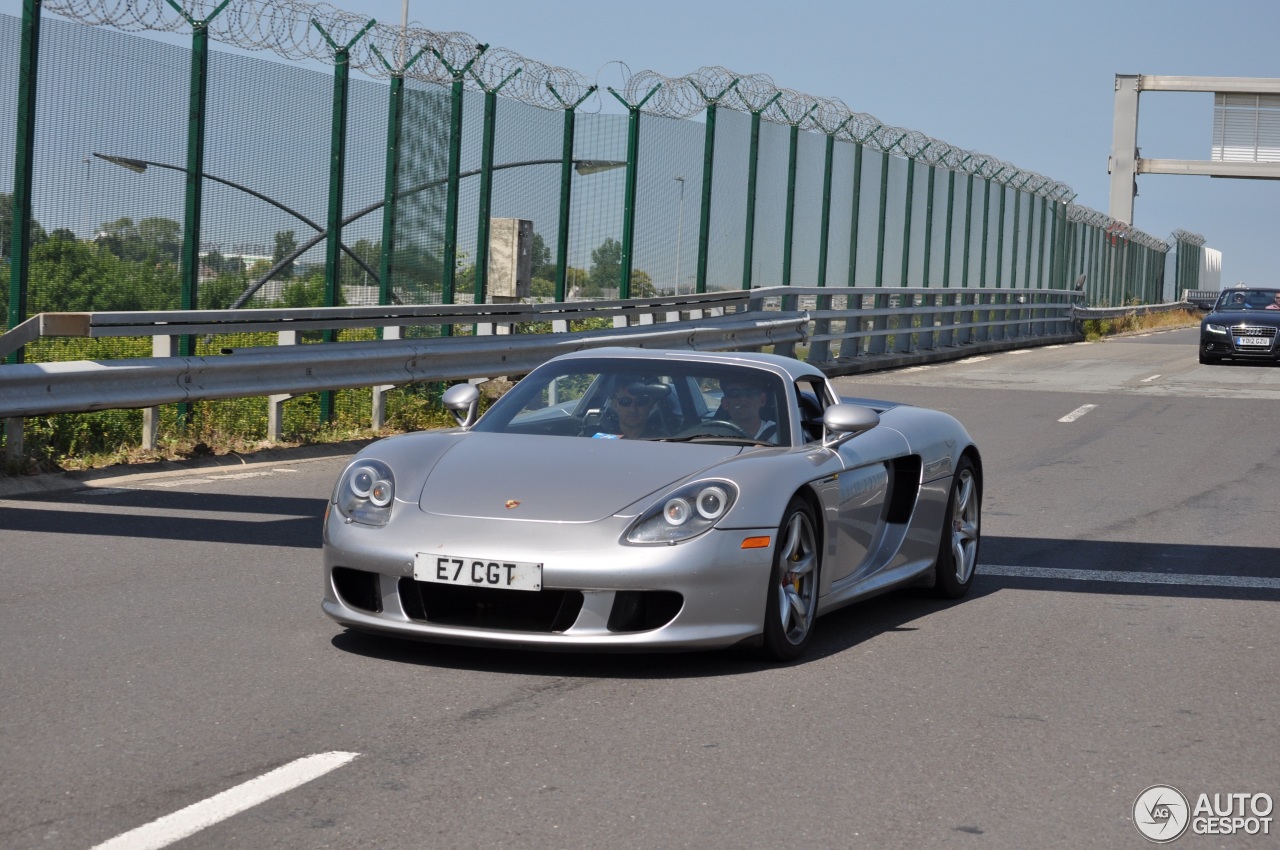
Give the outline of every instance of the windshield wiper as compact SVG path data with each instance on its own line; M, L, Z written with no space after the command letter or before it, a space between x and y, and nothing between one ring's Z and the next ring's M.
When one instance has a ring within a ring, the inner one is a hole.
M713 434L696 434L687 436L670 438L655 438L655 441L666 442L681 442L718 443L732 445L759 446L776 446L774 443L753 438Z

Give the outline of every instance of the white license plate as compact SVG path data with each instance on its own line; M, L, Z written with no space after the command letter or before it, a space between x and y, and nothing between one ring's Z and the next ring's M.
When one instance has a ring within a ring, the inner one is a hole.
M426 553L416 553L413 576L419 581L484 588L537 591L542 588L542 564L467 557L448 556Z
M1263 337L1237 337L1235 341L1237 346L1244 347L1269 347L1270 343L1270 339Z

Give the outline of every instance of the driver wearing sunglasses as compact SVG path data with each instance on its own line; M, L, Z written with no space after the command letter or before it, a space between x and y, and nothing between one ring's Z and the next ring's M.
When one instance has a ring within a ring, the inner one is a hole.
M613 406L616 410L622 439L637 439L650 436L649 418L655 401L654 395L641 389L642 384L630 384L619 387L612 397Z
M777 426L774 421L762 417L767 398L767 394L764 385L749 378L734 377L723 378L720 383L722 391L722 408L731 422L741 428L746 436L759 440L776 441Z

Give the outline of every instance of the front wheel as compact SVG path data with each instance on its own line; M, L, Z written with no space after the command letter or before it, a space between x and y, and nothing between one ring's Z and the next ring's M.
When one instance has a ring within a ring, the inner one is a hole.
M820 559L814 515L809 505L797 497L789 504L779 528L765 610L763 652L766 657L780 661L794 660L803 653L811 640L817 608Z
M960 460L954 475L944 521L936 564L936 593L946 598L960 598L968 592L975 572L980 540L981 482L973 462L967 457Z

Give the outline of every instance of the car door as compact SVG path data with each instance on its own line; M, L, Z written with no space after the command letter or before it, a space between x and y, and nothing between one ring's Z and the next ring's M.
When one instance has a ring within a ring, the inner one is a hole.
M831 588L866 577L885 561L879 555L884 546L891 509L894 476L902 471L897 459L908 452L906 440L898 431L880 425L847 441L835 449L844 468L832 482L827 482L824 502L828 505L829 546L823 565L823 588ZM803 431L810 442L819 446L821 439L821 411L838 398L823 380L813 379L797 383Z

